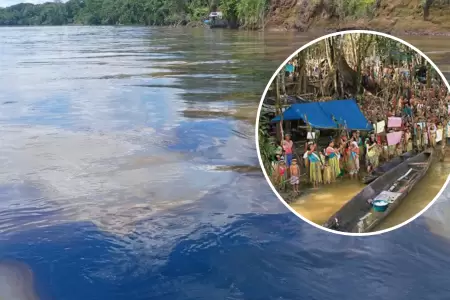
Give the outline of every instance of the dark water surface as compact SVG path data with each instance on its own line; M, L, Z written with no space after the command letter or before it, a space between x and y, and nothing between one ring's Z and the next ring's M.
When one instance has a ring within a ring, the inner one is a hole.
M0 259L14 260L27 264L33 270L39 296L43 299L67 300L128 299L349 299L450 299L449 241L441 235L431 233L424 217L398 231L379 236L359 239L328 234L298 220L274 196L261 174L222 171L227 167L257 164L253 135L253 122L260 95L274 70L293 50L314 37L195 29L104 27L50 27L46 28L0 28ZM426 51L436 51L439 65L447 72L450 59L438 46L449 42L444 39L432 42L414 36L417 47L422 41Z

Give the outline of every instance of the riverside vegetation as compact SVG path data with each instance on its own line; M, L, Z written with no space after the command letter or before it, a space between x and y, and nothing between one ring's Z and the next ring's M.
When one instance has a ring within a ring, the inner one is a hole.
M377 29L381 27L392 28L398 22L404 22L406 28L411 29L411 18L417 21L427 22L428 25L418 24L419 28L430 28L434 26L441 28L450 28L450 0L299 0L122 0L70 0L66 2L56 1L37 5L23 3L0 9L0 25L7 26L22 25L67 25L71 24L88 25L176 25L199 24L208 14L210 10L218 9L222 11L231 24L248 29L257 29L274 27L301 30L307 30L314 26L319 26L365 20L367 25Z

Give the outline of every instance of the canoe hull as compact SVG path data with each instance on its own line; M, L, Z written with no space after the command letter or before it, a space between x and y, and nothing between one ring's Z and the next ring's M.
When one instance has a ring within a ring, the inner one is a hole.
M413 188L425 175L428 170L433 158L433 151L425 151L405 161L376 179L353 198L349 201L322 226L342 232L362 233L371 231L394 210L398 207ZM397 195L395 200L390 204L385 212L379 213L373 212L370 200L374 200L382 192L388 191L392 188L394 183L396 184L394 191ZM404 176L407 172L412 172L404 179L398 182L398 179Z
M228 26L228 21L223 19L211 19L209 22L209 27L212 29L223 28L227 28Z
M364 184L369 184L388 171L394 168L403 162L407 159L414 157L417 153L413 151L412 151L405 153L401 156L395 158L389 161L374 169L371 175L369 175L365 176L362 180Z

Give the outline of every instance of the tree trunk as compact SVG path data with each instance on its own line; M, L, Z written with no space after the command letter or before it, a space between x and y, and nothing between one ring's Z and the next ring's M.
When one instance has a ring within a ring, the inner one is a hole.
M334 93L337 95L339 92L338 82L338 78L336 62L336 58L335 53L336 55L335 41L335 37L330 37L325 40L326 51L327 57L327 61L329 66L330 72L333 76Z
M414 57L412 57L411 61L411 65L409 67L410 70L408 71L410 72L409 75L410 75L409 78L409 83L411 90L413 87L414 78L415 66Z
M344 54L342 50L342 38L339 38L338 48L336 49L335 54L338 58L338 60L336 64L337 66L337 78L339 81L340 85L340 89L338 94L340 99L343 99L345 95L344 82L345 81L344 76L342 69L343 64L343 60L345 60ZM344 62L348 65L347 61Z
M276 131L277 141L281 141L283 137L282 130L283 118L282 101L281 103L280 89L279 84L280 86L280 78L279 73L275 78L276 101L276 114L281 116L280 117L280 122L277 123L276 127Z
M306 93L307 83L307 74L305 56L304 51L301 51L297 56L297 62L298 74L296 90L296 94L299 95Z
M431 6L434 1L435 0L426 0L424 1L423 10L423 17L425 21L428 20L429 16L429 10Z

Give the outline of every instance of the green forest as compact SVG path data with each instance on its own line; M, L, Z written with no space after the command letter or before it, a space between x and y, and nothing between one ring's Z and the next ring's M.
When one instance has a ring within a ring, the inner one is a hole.
M0 9L0 26L66 25L182 25L198 23L207 17L210 11L217 9L221 11L231 24L253 29L264 27L266 23L272 19L278 20L278 25L286 27L287 22L294 23L298 20L317 17L322 18L323 13L332 19L353 18L357 19L363 17L374 18L377 14L383 15L384 3L390 1L376 0L237 0L70 0L66 2L58 0L37 5L27 3L23 3ZM421 11L424 19L428 19L430 6L438 4L448 6L450 0L420 0L417 8ZM402 14L410 15L410 11L400 4L398 6Z
M0 9L0 25L6 26L19 25L64 25L71 24L94 25L181 25L202 20L207 17L211 9L218 6L228 19L243 23L258 22L261 15L265 13L268 0L223 0L219 3L209 0L71 0L65 3L58 1L35 5L27 3L23 3Z

